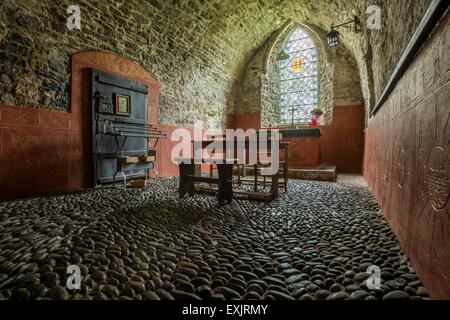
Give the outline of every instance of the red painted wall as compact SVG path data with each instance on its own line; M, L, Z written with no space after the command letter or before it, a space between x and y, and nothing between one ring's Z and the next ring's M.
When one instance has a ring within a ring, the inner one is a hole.
M259 113L241 114L237 115L229 114L228 117L228 122L227 127L229 128L236 129L240 128L244 130L245 131L251 128L257 130L261 128L261 113L257 112Z
M312 168L321 165L320 154L321 141L322 137L287 137L282 139L285 141L290 142L288 149L288 153L289 159L288 163L289 167L310 167ZM285 153L281 152L281 159L284 160L284 154Z
M159 141L157 147L157 155L156 168L160 176L161 177L165 177L178 176L179 172L178 165L171 161L171 156L172 150L180 141L171 141L171 137L173 132L178 129L183 129L190 133L190 137L194 139L194 128L186 128L159 124L158 128L168 135L168 139L164 139ZM209 172L209 165L205 164L202 164L202 172ZM187 145L191 148L192 153L192 144L189 142ZM203 135L206 132L203 130L198 131ZM175 158L183 156L181 155L176 155ZM151 170L150 172L152 177L154 176ZM190 154L193 156L193 153Z
M324 126L319 126L322 128L323 136L319 138L320 144L320 164L331 165L337 165L337 172L348 173L362 173L362 167L364 147L364 124L365 112L364 105L357 105L353 106L335 106L333 109L333 118L332 125Z
M450 16L448 13L404 75L397 84L387 101L370 122L366 136L364 166L364 176L372 190L392 228L398 237L420 278L428 289L432 298L441 299L450 299L450 206L449 202L450 186L450 68L450 50L449 26Z
M94 68L145 83L149 89L148 99L149 113L149 122L157 125L169 134L169 139L160 141L157 168L161 177L178 175L178 168L170 161L170 148L174 143L170 142L170 133L179 127L158 125L158 110L159 87L158 83L144 68L125 58L111 53L95 51L77 53L72 56L71 93L71 109L70 113L12 106L0 105L0 198L18 197L44 193L68 190L75 190L92 186L91 135L91 115L89 95L90 87L90 75L89 68Z
M289 137L283 138L283 141L289 141L289 167L316 167L320 165L336 165L338 172L358 173L362 173L362 166L364 146L364 105L357 105L355 106L337 106L333 108L333 118L332 125L320 126L323 133L323 137ZM261 116L253 113L254 114L229 115L229 127L246 129L251 128L259 129Z
M89 185L91 175L79 173L87 170L90 166L90 159L86 155L89 151L85 148L91 137L82 134L83 126L78 115L60 112L0 105L0 198L22 196L31 194L73 189L77 189Z

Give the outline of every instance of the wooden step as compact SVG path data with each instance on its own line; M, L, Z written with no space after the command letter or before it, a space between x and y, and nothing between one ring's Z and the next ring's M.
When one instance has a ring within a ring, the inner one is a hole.
M288 168L288 177L291 179L312 180L321 181L336 181L336 166L321 166L314 168Z
M152 155L147 156L143 155L141 156L139 156L139 160L145 162L154 162L156 160L156 156Z
M219 182L219 178L211 177L200 176L192 175L187 175L186 178L188 180L196 182L213 183L218 184Z
M121 162L126 164L137 163L139 162L139 160L137 156L127 156L125 157L121 157L119 158Z
M146 185L146 179L133 179L135 180L131 180L131 187L145 187Z

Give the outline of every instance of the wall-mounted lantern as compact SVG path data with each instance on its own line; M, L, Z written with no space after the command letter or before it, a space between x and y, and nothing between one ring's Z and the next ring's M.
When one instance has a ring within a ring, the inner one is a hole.
M334 26L334 24L331 25L331 29L329 33L327 34L326 38L328 46L333 47L337 46L340 42L339 41L339 37L340 33L336 30L334 29L344 26L350 28L352 27L346 25L354 23L354 32L357 33L361 32L361 24L359 18L356 16L354 16L354 20Z

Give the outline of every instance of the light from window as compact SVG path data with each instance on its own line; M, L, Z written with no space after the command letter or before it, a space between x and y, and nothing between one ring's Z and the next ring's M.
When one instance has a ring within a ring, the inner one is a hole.
M289 59L280 61L279 63L281 82L281 101L280 105L281 119L281 124L298 124L308 122L311 117L311 111L318 106L318 81L317 58L316 48L313 41L307 33L298 27L291 35L284 49L289 55Z

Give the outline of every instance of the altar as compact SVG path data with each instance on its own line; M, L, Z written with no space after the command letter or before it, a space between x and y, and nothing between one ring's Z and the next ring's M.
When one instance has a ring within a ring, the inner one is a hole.
M288 156L289 167L314 168L321 165L321 154L320 141L323 134L322 129L317 127L312 128L294 128L280 129L279 131L282 136L282 141L291 143L289 145L290 150ZM281 155L281 160L284 160Z
M283 150L283 153L287 159L289 142L284 142L280 140L281 136L276 134L267 136L257 134L253 137L248 139L243 139L235 137L229 139L226 134L214 134L216 135L207 136L207 140L196 141L192 140L193 154L197 154L196 150L201 150L213 147L209 152L208 158L179 158L175 159L179 166L180 179L178 191L181 198L187 193L191 195L195 192L212 192L217 194L219 206L223 205L225 201L231 202L234 194L242 194L250 198L270 201L277 198L278 192L279 175L282 173L284 187L287 192L287 161L280 162L278 155L278 150ZM240 185L242 184L240 169L242 166L244 177L246 164L249 158L249 152L254 153L256 162L251 164L254 168L255 172L254 179L254 190L233 189L233 166L237 166L237 170L238 178L236 182ZM266 177L270 178L270 190L266 191L258 190L259 181L258 176L264 177L264 187ZM210 177L201 176L201 163L210 163ZM260 162L258 153L263 153L270 156L267 164ZM216 165L218 170L218 177L213 177L213 165ZM229 152L241 158L230 158L226 157ZM215 157L217 151L222 156ZM207 183L210 185L202 185L198 183ZM279 168L279 163L282 163L282 168ZM271 167L276 163L275 168ZM277 158L272 158L275 154Z
M321 137L323 134L321 128L315 127L313 128L294 128L280 129L279 132L284 137Z

